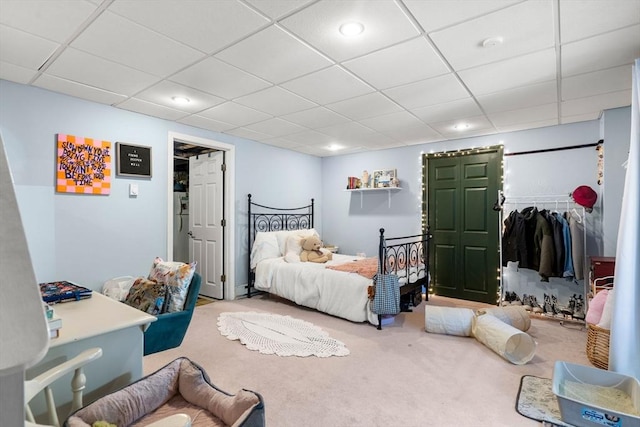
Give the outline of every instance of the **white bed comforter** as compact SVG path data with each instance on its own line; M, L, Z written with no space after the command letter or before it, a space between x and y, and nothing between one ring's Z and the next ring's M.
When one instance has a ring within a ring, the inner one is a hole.
M354 256L334 254L332 260L324 264L308 262L300 263L287 263L283 257L266 259L259 262L256 267L255 289L264 291L277 295L303 306L315 309L322 312L356 322L369 322L377 326L377 315L371 313L367 290L372 281L356 273L348 273L325 268L326 265L336 265L358 259Z

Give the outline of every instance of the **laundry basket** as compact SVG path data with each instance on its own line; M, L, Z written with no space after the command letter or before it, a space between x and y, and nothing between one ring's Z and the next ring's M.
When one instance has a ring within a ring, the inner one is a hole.
M609 348L610 330L608 329L602 328L594 324L587 323L587 340L586 349L587 357L594 366L608 371L609 353Z

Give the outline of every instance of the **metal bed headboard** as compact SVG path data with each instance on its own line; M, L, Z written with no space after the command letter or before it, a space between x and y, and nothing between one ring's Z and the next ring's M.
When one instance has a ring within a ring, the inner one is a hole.
M255 276L250 264L251 250L257 232L262 232L305 229L310 229L314 227L314 199L312 198L310 204L305 206L290 208L280 208L265 206L252 202L252 195L248 193L248 203L247 207L248 219L248 245L247 260L248 274L247 297L251 298L251 290Z

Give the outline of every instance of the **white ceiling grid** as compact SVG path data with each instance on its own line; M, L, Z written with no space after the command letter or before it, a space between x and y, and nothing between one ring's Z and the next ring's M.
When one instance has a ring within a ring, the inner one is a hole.
M640 0L75 0L0 0L0 78L126 109L318 156L329 156L597 119L603 109L631 105L631 63L640 56ZM355 20L365 25L361 36L345 38L338 31L340 25ZM188 104L174 104L172 97L188 97ZM501 38L502 43L484 43L489 38ZM330 151L332 145L343 149Z

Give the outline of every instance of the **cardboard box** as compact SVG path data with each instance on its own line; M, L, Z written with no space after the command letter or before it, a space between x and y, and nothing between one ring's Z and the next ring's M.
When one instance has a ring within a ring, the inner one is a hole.
M640 427L640 381L632 377L615 372L561 361L557 361L554 368L553 381L553 391L557 398L563 422L579 427ZM628 404L632 413L620 412L623 403Z

